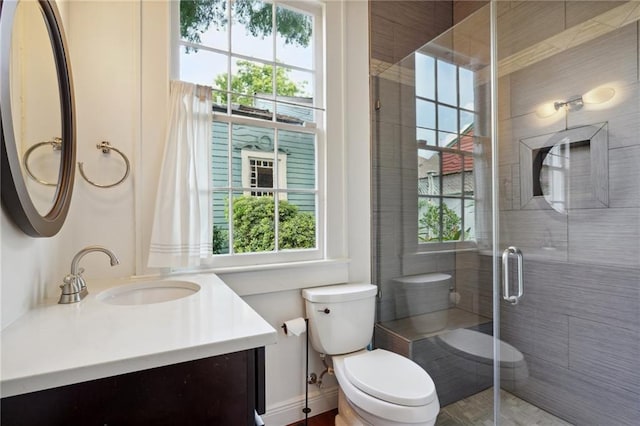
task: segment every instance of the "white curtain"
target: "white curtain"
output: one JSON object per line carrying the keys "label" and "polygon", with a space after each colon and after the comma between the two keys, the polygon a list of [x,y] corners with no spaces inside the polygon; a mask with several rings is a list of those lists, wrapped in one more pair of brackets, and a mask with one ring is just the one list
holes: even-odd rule
{"label": "white curtain", "polygon": [[210,201],[211,170],[210,161],[210,148],[212,132],[212,115],[211,88],[178,81],[171,81],[170,90],[170,109],[164,155],[158,186],[148,262],[148,267],[185,267],[198,265],[201,259],[212,255],[212,209]]}

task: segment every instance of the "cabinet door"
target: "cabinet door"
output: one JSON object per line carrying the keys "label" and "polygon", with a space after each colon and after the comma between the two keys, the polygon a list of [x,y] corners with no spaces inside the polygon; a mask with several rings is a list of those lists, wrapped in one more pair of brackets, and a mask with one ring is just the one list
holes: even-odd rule
{"label": "cabinet door", "polygon": [[0,424],[13,426],[28,425],[101,426],[110,425],[216,425],[220,426],[253,425],[256,403],[260,396],[260,390],[255,386],[258,378],[260,348],[136,372],[2,399]]}

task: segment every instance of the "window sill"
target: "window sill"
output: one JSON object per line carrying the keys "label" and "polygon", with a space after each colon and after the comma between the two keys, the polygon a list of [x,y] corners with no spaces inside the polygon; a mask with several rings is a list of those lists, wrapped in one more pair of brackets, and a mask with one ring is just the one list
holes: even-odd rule
{"label": "window sill", "polygon": [[[223,267],[203,269],[177,270],[161,275],[164,279],[173,275],[200,274],[217,274],[238,296],[246,296],[301,289],[311,287],[349,282],[349,259],[331,259],[329,260],[319,260],[243,266]],[[146,275],[145,278],[153,278],[159,275]]]}

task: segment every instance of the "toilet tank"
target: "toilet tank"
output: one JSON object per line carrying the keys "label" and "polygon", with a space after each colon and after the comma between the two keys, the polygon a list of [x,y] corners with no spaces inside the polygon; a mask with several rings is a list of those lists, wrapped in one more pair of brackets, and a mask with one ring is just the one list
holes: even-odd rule
{"label": "toilet tank", "polygon": [[377,293],[377,287],[370,284],[345,284],[305,289],[301,292],[305,302],[306,315],[309,321],[309,330],[312,346],[318,352],[330,355],[349,353],[365,348],[371,340],[373,331],[375,316],[375,297]]}

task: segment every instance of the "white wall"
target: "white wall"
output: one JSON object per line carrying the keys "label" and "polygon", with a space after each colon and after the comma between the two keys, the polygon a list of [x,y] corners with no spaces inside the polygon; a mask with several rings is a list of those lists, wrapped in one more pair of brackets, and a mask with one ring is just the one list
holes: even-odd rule
{"label": "white wall", "polygon": [[[86,245],[101,244],[111,249],[120,257],[121,265],[112,268],[102,253],[89,254],[83,261],[90,288],[91,278],[123,277],[146,271],[146,252],[164,140],[169,74],[169,6],[164,2],[64,1],[64,7],[76,95],[78,160],[84,162],[86,171],[96,182],[107,183],[118,179],[123,171],[119,157],[104,158],[94,146],[105,139],[129,155],[133,168],[131,177],[118,187],[110,189],[93,188],[77,174],[69,219],[58,236],[48,239],[33,239],[23,236],[2,212],[2,324],[4,328],[47,295],[56,297],[61,278],[67,273],[74,253]],[[346,209],[339,219],[346,234],[341,247],[341,259],[309,268],[306,275],[320,277],[303,285],[329,284],[341,281],[370,281],[370,269],[368,25],[367,1],[328,2],[327,12],[337,18],[338,26],[329,29],[327,60],[334,64],[329,75],[341,96],[340,115],[334,119],[337,135],[346,141],[335,154],[340,161],[328,174],[335,177],[343,173],[348,177],[339,199]],[[267,418],[272,425],[287,424],[303,417],[301,410],[304,397],[304,338],[285,337],[280,328],[284,320],[305,315],[297,275],[280,270],[275,272],[261,271],[223,276],[249,304],[279,331],[278,343],[267,348]],[[331,377],[325,390],[310,387],[313,414],[335,406],[335,381]],[[271,284],[258,288],[249,284],[262,276],[272,277]],[[317,354],[311,353],[311,370],[319,374],[322,369]],[[281,276],[287,277],[278,288]]]}
{"label": "white wall", "polygon": [[[101,184],[113,183],[124,175],[124,162],[115,152],[104,156],[95,146],[102,141],[108,141],[135,162],[134,151],[140,140],[140,72],[140,5],[136,2],[86,1],[69,1],[69,37],[76,99],[77,131],[77,160],[84,163],[84,169],[89,178]],[[117,187],[106,189],[94,188],[77,173],[72,206],[69,217],[74,226],[64,233],[64,258],[69,259],[83,247],[98,244],[110,249],[120,258],[120,265],[112,267],[103,253],[93,253],[85,257],[82,262],[87,277],[120,277],[134,275],[135,269],[134,176],[140,171],[133,169],[131,177]]]}
{"label": "white wall", "polygon": [[11,222],[3,209],[0,217],[1,237],[1,317],[2,329],[14,321],[45,297],[46,288],[52,284],[56,278],[63,279],[56,275],[56,266],[59,262],[58,248],[60,239],[58,236],[47,239],[34,239],[27,236]]}

